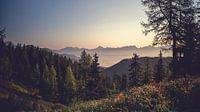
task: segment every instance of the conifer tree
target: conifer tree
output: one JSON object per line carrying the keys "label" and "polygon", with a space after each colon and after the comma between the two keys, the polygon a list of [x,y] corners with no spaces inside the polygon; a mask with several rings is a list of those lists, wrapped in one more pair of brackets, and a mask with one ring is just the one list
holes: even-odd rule
{"label": "conifer tree", "polygon": [[96,80],[96,82],[99,78],[100,72],[99,68],[100,70],[99,66],[97,53],[95,53],[93,57],[91,68],[91,73],[90,73],[92,78]]}
{"label": "conifer tree", "polygon": [[68,86],[71,90],[76,91],[77,87],[76,80],[72,71],[71,66],[68,66],[67,69],[65,81],[67,88]]}
{"label": "conifer tree", "polygon": [[92,63],[91,66],[91,71],[89,76],[86,82],[86,97],[85,95],[86,99],[92,98],[93,99],[94,99],[98,97],[97,94],[99,93],[96,93],[95,88],[96,90],[99,85],[102,77],[100,76],[100,72],[99,68],[100,70],[99,66],[97,53],[95,53],[93,57]]}
{"label": "conifer tree", "polygon": [[155,82],[158,83],[164,79],[165,73],[165,67],[163,61],[162,53],[160,50],[159,58],[158,62],[155,67]]}
{"label": "conifer tree", "polygon": [[32,74],[30,78],[33,85],[33,87],[37,88],[39,86],[40,82],[40,69],[39,64],[36,64]]}
{"label": "conifer tree", "polygon": [[78,92],[80,97],[84,99],[85,98],[87,93],[86,86],[87,81],[89,77],[90,71],[91,73],[90,67],[91,69],[92,59],[92,58],[89,54],[88,55],[84,49],[81,53],[80,59],[79,61],[78,74],[77,78],[79,81],[79,85],[78,89],[79,87]]}
{"label": "conifer tree", "polygon": [[0,76],[2,79],[9,80],[11,78],[12,74],[12,65],[9,58],[7,57],[2,58],[0,60],[0,65],[1,63],[0,68]]}
{"label": "conifer tree", "polygon": [[77,82],[75,78],[70,65],[68,65],[66,69],[66,74],[64,80],[64,84],[63,93],[61,95],[62,99],[61,99],[63,103],[69,103],[73,101],[75,94],[75,93],[77,89]]}
{"label": "conifer tree", "polygon": [[191,69],[192,68],[188,67],[183,68],[183,65],[179,64],[180,60],[179,61],[180,56],[178,56],[178,53],[180,53],[184,52],[184,59],[186,55],[186,60],[188,64],[193,65],[192,62],[193,55],[192,51],[194,50],[195,41],[198,40],[194,38],[198,37],[198,32],[197,34],[199,28],[198,17],[196,13],[198,8],[198,7],[194,5],[194,3],[199,1],[193,0],[142,0],[143,5],[147,7],[146,13],[148,17],[148,23],[142,25],[146,28],[145,32],[146,34],[152,31],[156,33],[155,37],[154,38],[154,45],[160,44],[163,45],[172,45],[173,56],[172,63],[172,72],[173,76],[171,77],[176,78],[178,74],[179,75],[184,75],[182,71],[186,70],[186,72],[191,73]]}
{"label": "conifer tree", "polygon": [[42,86],[41,90],[44,96],[47,96],[45,97],[49,100],[51,100],[55,101],[57,96],[56,97],[57,89],[57,74],[53,65],[52,65],[50,69],[48,67],[46,63],[45,68],[42,80]]}
{"label": "conifer tree", "polygon": [[148,57],[145,61],[145,63],[143,71],[143,83],[146,84],[151,83],[153,81],[154,77],[153,76],[153,72],[149,62],[149,61]]}
{"label": "conifer tree", "polygon": [[6,36],[5,33],[5,29],[6,28],[0,30],[0,77],[3,79],[9,80],[11,78],[12,72],[12,63],[10,59],[8,54],[6,54],[10,52],[6,50],[7,48],[5,47],[7,47],[4,40]]}
{"label": "conifer tree", "polygon": [[86,80],[89,74],[92,61],[92,58],[89,54],[88,55],[84,49],[81,54],[79,62],[80,66],[79,69],[80,79],[85,80]]}
{"label": "conifer tree", "polygon": [[129,88],[132,87],[136,86],[140,86],[141,84],[142,79],[141,78],[141,64],[137,61],[139,60],[139,56],[137,54],[133,54],[133,56],[131,60],[131,62],[129,68],[129,72],[128,76],[129,82]]}

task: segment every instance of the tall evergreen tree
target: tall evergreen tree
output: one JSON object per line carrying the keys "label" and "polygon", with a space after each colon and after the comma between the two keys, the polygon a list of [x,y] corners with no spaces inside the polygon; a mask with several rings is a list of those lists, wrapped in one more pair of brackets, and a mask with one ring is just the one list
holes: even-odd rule
{"label": "tall evergreen tree", "polygon": [[0,60],[1,61],[0,65],[1,63],[0,68],[0,76],[1,78],[6,80],[10,80],[10,79],[12,75],[12,63],[11,63],[9,58],[7,57],[2,58]]}
{"label": "tall evergreen tree", "polygon": [[1,29],[0,32],[0,77],[3,79],[9,80],[11,78],[12,72],[12,65],[11,61],[9,57],[9,53],[8,49],[4,40],[6,36],[5,32],[5,28],[3,29]]}
{"label": "tall evergreen tree", "polygon": [[33,72],[30,77],[31,81],[31,83],[32,83],[34,88],[38,88],[38,87],[40,83],[40,74],[41,76],[40,71],[39,64],[36,64],[34,69]]}
{"label": "tall evergreen tree", "polygon": [[141,64],[137,61],[139,60],[139,56],[137,54],[133,54],[133,56],[131,60],[131,62],[129,68],[129,72],[128,76],[129,82],[129,87],[140,86],[141,84],[142,79],[141,78]]}
{"label": "tall evergreen tree", "polygon": [[66,74],[64,80],[64,86],[63,90],[64,88],[62,95],[62,99],[61,99],[63,103],[69,103],[73,101],[75,94],[75,93],[77,89],[77,82],[75,78],[70,65],[68,66],[67,66],[66,70]]}
{"label": "tall evergreen tree", "polygon": [[67,69],[66,78],[65,79],[66,85],[74,91],[76,91],[77,87],[76,80],[72,71],[71,66],[68,66]]}
{"label": "tall evergreen tree", "polygon": [[79,62],[78,74],[77,78],[79,81],[79,85],[78,89],[79,87],[78,92],[80,97],[85,98],[87,93],[86,86],[87,81],[89,77],[89,75],[91,71],[92,58],[89,54],[88,55],[84,49],[81,53],[80,59]]}
{"label": "tall evergreen tree", "polygon": [[80,57],[79,64],[80,64],[79,71],[80,77],[79,75],[80,79],[85,80],[86,80],[89,74],[91,65],[92,63],[92,57],[88,54],[87,54],[85,50],[83,50]]}
{"label": "tall evergreen tree", "polygon": [[152,82],[154,78],[153,75],[153,71],[150,65],[148,57],[145,61],[145,63],[143,71],[143,82],[144,84],[148,84]]}
{"label": "tall evergreen tree", "polygon": [[50,75],[49,78],[50,92],[51,98],[53,98],[55,100],[57,97],[57,73],[54,66],[52,64],[51,67],[49,71],[50,74],[48,75]]}
{"label": "tall evergreen tree", "polygon": [[92,78],[96,80],[100,79],[99,78],[100,72],[100,67],[99,66],[97,53],[95,53],[93,57],[91,68],[91,73],[90,73]]}
{"label": "tall evergreen tree", "polygon": [[155,82],[158,83],[164,79],[165,73],[165,67],[163,61],[162,53],[160,50],[159,58],[158,62],[155,67]]}
{"label": "tall evergreen tree", "polygon": [[46,63],[45,68],[42,79],[42,86],[41,90],[40,90],[45,97],[49,100],[53,100],[54,101],[56,100],[57,86],[57,74],[53,65],[52,65],[50,69],[49,68]]}
{"label": "tall evergreen tree", "polygon": [[100,78],[100,72],[99,68],[100,70],[99,66],[97,53],[95,53],[93,57],[92,63],[91,66],[91,71],[89,76],[86,82],[86,97],[85,95],[86,99],[92,98],[93,99],[94,99],[98,97],[96,92],[95,90],[98,86],[99,83],[101,79],[100,80],[101,76]]}
{"label": "tall evergreen tree", "polygon": [[[194,28],[194,19],[197,23],[198,20],[192,18],[196,17],[195,18],[198,16],[194,16],[197,8],[195,7],[194,2],[198,2],[194,0],[142,0],[143,5],[147,7],[148,8],[146,12],[146,13],[148,17],[148,23],[146,24],[142,24],[145,26],[146,30],[145,32],[146,34],[152,31],[153,31],[157,34],[156,35],[154,39],[154,43],[155,45],[159,44],[164,45],[172,45],[173,57],[172,64],[172,68],[173,78],[175,78],[180,74],[184,75],[182,74],[184,73],[180,72],[183,67],[184,66],[180,63],[180,59],[179,59],[182,55],[178,56],[179,53],[185,52],[184,56],[186,56],[190,57],[190,59],[186,59],[187,63],[192,63],[188,61],[190,61],[192,57],[192,53],[191,52],[193,48],[195,42],[193,41],[194,37],[193,39],[195,33],[192,31],[196,28]],[[187,47],[182,47],[182,45],[186,44],[187,42]],[[191,71],[189,66],[189,68],[183,68],[189,70],[187,71]],[[186,50],[189,48],[191,50]],[[184,33],[184,32],[188,32],[189,33]],[[188,51],[187,53],[184,51]],[[192,20],[193,22],[190,21]]]}

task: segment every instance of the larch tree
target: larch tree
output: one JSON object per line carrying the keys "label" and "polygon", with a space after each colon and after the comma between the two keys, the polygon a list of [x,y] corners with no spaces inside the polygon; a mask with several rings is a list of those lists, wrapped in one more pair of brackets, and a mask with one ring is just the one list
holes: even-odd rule
{"label": "larch tree", "polygon": [[148,18],[148,22],[146,23],[142,23],[142,25],[146,28],[145,33],[146,34],[153,31],[155,34],[154,41],[154,45],[159,45],[157,44],[164,45],[172,45],[172,51],[173,55],[172,64],[172,68],[173,78],[175,78],[181,73],[178,73],[180,68],[178,64],[179,58],[177,54],[180,52],[178,49],[184,42],[185,34],[183,34],[184,30],[185,30],[184,25],[185,22],[190,22],[186,19],[190,19],[189,15],[184,13],[189,12],[194,14],[193,8],[195,0],[142,0],[142,4],[147,7],[146,13]]}
{"label": "larch tree", "polygon": [[77,82],[72,71],[72,69],[70,65],[68,67],[67,65],[66,71],[66,75],[64,81],[64,89],[63,93],[64,91],[63,98],[62,100],[65,102],[63,103],[68,103],[73,101],[77,88]]}

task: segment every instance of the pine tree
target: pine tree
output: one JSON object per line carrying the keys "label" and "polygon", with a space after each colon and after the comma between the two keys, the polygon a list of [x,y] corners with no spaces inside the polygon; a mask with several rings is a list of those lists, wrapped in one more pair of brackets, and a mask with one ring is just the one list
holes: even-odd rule
{"label": "pine tree", "polygon": [[0,68],[0,76],[2,79],[9,80],[11,78],[12,74],[12,65],[9,58],[7,57],[3,57],[5,58],[0,59],[0,65],[1,63]]}
{"label": "pine tree", "polygon": [[61,101],[66,104],[72,102],[74,98],[77,88],[77,82],[75,78],[70,65],[68,65],[66,69],[66,74],[64,79],[63,92],[61,94]]}
{"label": "pine tree", "polygon": [[97,94],[95,90],[99,85],[98,84],[100,83],[101,79],[99,67],[98,58],[97,54],[95,53],[93,57],[92,63],[91,66],[91,71],[89,77],[86,82],[86,94],[85,98],[87,99],[91,99],[89,98],[93,99],[97,98],[99,95],[97,97],[98,92]]}
{"label": "pine tree", "polygon": [[6,54],[10,52],[8,50],[7,52],[7,47],[5,42],[4,40],[6,36],[5,32],[5,28],[3,29],[1,29],[0,32],[0,77],[3,79],[9,80],[11,78],[12,74],[12,63],[10,57],[9,59],[9,54]]}
{"label": "pine tree", "polygon": [[89,77],[89,75],[91,71],[92,58],[89,54],[88,55],[84,49],[81,53],[80,59],[79,61],[78,74],[77,79],[79,80],[79,84],[78,91],[80,97],[84,99],[85,98],[87,93],[86,86],[87,81]]}
{"label": "pine tree", "polygon": [[77,87],[76,80],[72,71],[71,66],[68,66],[67,68],[66,79],[65,77],[66,85],[66,86],[70,88],[71,90],[76,91]]}
{"label": "pine tree", "polygon": [[165,73],[165,67],[163,61],[162,53],[160,50],[159,58],[158,62],[155,67],[155,82],[158,83],[164,79]]}
{"label": "pine tree", "polygon": [[97,53],[95,53],[93,57],[93,59],[91,67],[91,71],[90,75],[91,73],[91,78],[95,79],[96,82],[99,78],[100,72],[99,68],[100,70],[99,66]]}
{"label": "pine tree", "polygon": [[139,56],[137,54],[133,54],[133,59],[132,57],[131,62],[129,68],[129,72],[128,76],[129,82],[129,87],[140,86],[141,84],[142,79],[141,78],[141,64],[137,61],[139,60]]}
{"label": "pine tree", "polygon": [[52,65],[49,71],[50,75],[49,73],[50,77],[49,75],[49,80],[50,92],[51,98],[55,100],[57,96],[56,93],[57,95],[57,74],[55,69],[53,65]]}
{"label": "pine tree", "polygon": [[152,82],[154,78],[153,76],[153,72],[149,62],[149,61],[148,57],[145,62],[144,68],[143,71],[143,82],[144,84],[148,84]]}
{"label": "pine tree", "polygon": [[40,82],[40,77],[41,73],[40,75],[40,69],[39,64],[36,64],[34,69],[33,72],[30,77],[32,85],[33,85],[33,87],[37,88],[39,86]]}
{"label": "pine tree", "polygon": [[79,75],[80,78],[78,79],[86,80],[88,77],[90,70],[90,69],[92,62],[92,57],[88,54],[87,54],[85,50],[83,50],[80,57],[79,64],[80,64],[79,71],[80,77]]}
{"label": "pine tree", "polygon": [[55,101],[57,96],[56,97],[57,89],[57,74],[53,65],[52,65],[50,69],[49,68],[46,63],[45,67],[44,72],[42,79],[42,88],[40,88],[42,92],[42,93],[48,100],[52,100]]}

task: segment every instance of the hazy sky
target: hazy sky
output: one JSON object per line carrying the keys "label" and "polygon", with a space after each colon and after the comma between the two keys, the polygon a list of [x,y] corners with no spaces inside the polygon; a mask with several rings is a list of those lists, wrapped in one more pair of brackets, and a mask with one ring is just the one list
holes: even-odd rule
{"label": "hazy sky", "polygon": [[139,47],[149,45],[151,44],[153,39],[153,34],[146,36],[142,33],[143,27],[139,24],[147,19],[143,9],[145,9],[141,4],[140,0],[0,0],[0,26],[7,27],[7,40],[10,40],[16,43],[18,42],[37,45],[41,47],[45,47],[57,49],[69,46],[76,47],[80,47],[93,48],[98,46],[109,47],[117,47],[129,45],[135,45]]}

